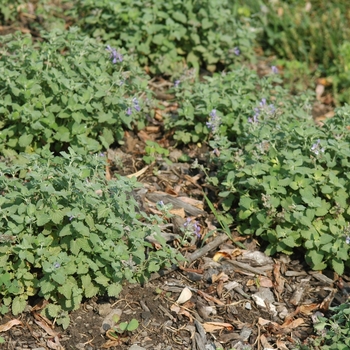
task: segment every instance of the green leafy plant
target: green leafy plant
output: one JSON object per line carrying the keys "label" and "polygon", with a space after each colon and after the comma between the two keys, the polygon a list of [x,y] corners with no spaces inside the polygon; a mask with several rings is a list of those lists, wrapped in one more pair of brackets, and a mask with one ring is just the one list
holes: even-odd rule
{"label": "green leafy plant", "polygon": [[[123,322],[119,323],[115,328],[114,326],[114,331],[118,333],[131,332],[135,330],[139,327],[139,321],[133,318],[128,322]],[[117,324],[119,322],[120,318],[119,316],[114,316],[114,320]]]}
{"label": "green leafy plant", "polygon": [[34,152],[47,145],[56,153],[69,147],[82,152],[99,150],[123,139],[123,128],[142,127],[147,106],[142,105],[142,96],[146,95],[147,79],[124,52],[99,44],[94,40],[80,35],[76,27],[67,32],[55,31],[45,35],[43,43],[32,44],[32,37],[19,34],[1,37],[0,62],[0,86],[1,90],[0,109],[0,152],[6,155],[21,151]]}
{"label": "green leafy plant", "polygon": [[[155,161],[157,157],[161,157],[161,158],[170,156],[169,155],[169,150],[166,149],[160,146],[157,142],[148,140],[146,140],[145,155],[144,157],[143,155],[143,159],[146,164],[150,164]],[[168,158],[164,158],[167,163],[171,163],[171,162]]]}
{"label": "green leafy plant", "polygon": [[[349,64],[349,55],[343,53],[348,50],[346,46],[350,40],[350,16],[347,10],[348,2],[343,0],[338,0],[330,2],[326,0],[315,0],[307,2],[300,0],[284,1],[279,0],[275,1],[266,1],[244,2],[244,5],[250,10],[244,14],[251,19],[258,33],[256,42],[261,45],[266,55],[276,54],[278,58],[288,61],[298,61],[307,64],[312,73],[311,77],[315,75],[329,78],[333,85],[333,93],[337,103],[347,103],[349,95],[349,72],[346,68]],[[301,70],[298,80],[303,80]],[[309,79],[312,84],[315,80]],[[295,77],[288,81],[296,80]]]}
{"label": "green leafy plant", "polygon": [[304,251],[306,260],[313,269],[322,270],[329,266],[339,274],[343,273],[345,263],[349,263],[349,246],[350,232],[348,223],[350,212],[348,171],[349,173],[349,150],[350,132],[347,127],[350,123],[349,107],[339,110],[334,118],[321,128],[314,125],[311,119],[301,119],[296,105],[293,110],[273,109],[268,106],[266,100],[262,100],[251,118],[247,120],[241,135],[233,142],[217,135],[216,139],[210,143],[217,152],[212,157],[218,168],[217,177],[209,178],[212,183],[221,184],[222,207],[234,216],[238,231],[243,234],[259,236],[268,242],[266,252],[271,255],[280,252],[291,254],[301,247]]}
{"label": "green leafy plant", "polygon": [[344,350],[349,349],[350,345],[350,306],[348,301],[335,307],[329,309],[333,316],[328,317],[318,316],[314,326],[318,336],[314,339],[308,341],[307,347],[303,345],[299,349],[310,349],[333,350]]}
{"label": "green leafy plant", "polygon": [[[132,193],[138,185],[134,179],[120,178],[106,182],[104,175],[105,158],[103,155],[79,156],[70,148],[69,153],[61,152],[60,158],[46,151],[39,155],[24,155],[21,159],[22,164],[12,165],[0,164],[0,191],[2,195],[0,199],[0,313],[6,313],[10,308],[15,315],[24,310],[28,297],[35,295],[43,297],[51,302],[44,312],[49,316],[57,319],[57,323],[67,327],[69,323],[69,311],[78,308],[83,297],[89,298],[95,295],[117,296],[122,288],[122,284],[126,281],[133,283],[146,281],[151,273],[181,260],[181,255],[167,245],[159,234],[161,219],[157,217],[148,217],[138,210],[138,205]],[[155,251],[144,239],[154,233],[161,248]]]}
{"label": "green leafy plant", "polygon": [[112,1],[106,0],[81,0],[72,9],[72,16],[80,19],[78,23],[83,30],[90,35],[117,46],[125,47],[129,53],[134,53],[142,66],[147,66],[151,73],[156,74],[162,73],[172,75],[176,72],[182,72],[185,63],[197,68],[202,66],[211,71],[215,70],[219,65],[225,65],[237,61],[241,52],[245,57],[250,57],[252,53],[252,42],[254,34],[249,27],[242,24],[235,18],[230,1],[207,0],[203,1],[194,0],[165,2],[160,0],[153,0],[146,2],[135,0]]}
{"label": "green leafy plant", "polygon": [[195,143],[208,141],[212,134],[212,129],[205,124],[210,123],[210,119],[215,117],[219,118],[221,124],[217,126],[221,133],[233,140],[242,133],[242,124],[245,124],[247,119],[251,114],[252,109],[256,107],[258,96],[270,95],[272,90],[278,90],[273,93],[282,95],[287,104],[290,99],[286,91],[274,86],[282,82],[278,74],[273,74],[272,70],[267,79],[260,79],[254,71],[244,67],[240,67],[226,73],[217,73],[210,77],[204,77],[204,83],[200,81],[184,81],[174,90],[179,106],[177,110],[168,115],[165,121],[165,128],[174,130],[174,139],[182,143]]}

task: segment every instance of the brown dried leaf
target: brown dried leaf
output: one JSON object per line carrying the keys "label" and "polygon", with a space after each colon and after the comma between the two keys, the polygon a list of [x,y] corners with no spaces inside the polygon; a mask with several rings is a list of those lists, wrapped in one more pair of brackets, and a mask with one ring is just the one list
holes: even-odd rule
{"label": "brown dried leaf", "polygon": [[285,344],[284,342],[283,342],[279,339],[277,339],[276,342],[277,348],[283,350],[288,350],[288,348]]}
{"label": "brown dried leaf", "polygon": [[45,323],[42,321],[35,319],[34,318],[34,322],[39,326],[48,334],[53,337],[59,336],[57,335],[59,334],[52,329]]}
{"label": "brown dried leaf", "polygon": [[225,282],[229,280],[229,278],[224,272],[220,272],[218,275],[214,274],[211,277],[212,283],[214,283],[218,281],[221,281]]}
{"label": "brown dried leaf", "polygon": [[180,208],[176,209],[174,208],[168,211],[170,212],[170,213],[174,215],[180,216],[180,217],[184,218],[186,217],[185,213],[184,208]]}
{"label": "brown dried leaf", "polygon": [[304,319],[300,318],[299,318],[292,321],[289,319],[280,326],[282,328],[289,328],[291,329],[296,328],[302,324],[304,323]]}
{"label": "brown dried leaf", "polygon": [[320,305],[320,304],[313,303],[313,304],[304,305],[300,305],[299,309],[301,310],[299,311],[305,315],[309,315],[313,313],[313,311],[318,309]]}
{"label": "brown dried leaf", "polygon": [[47,340],[46,346],[47,345],[50,349],[57,350],[65,350],[63,346],[60,344],[58,336],[56,336],[53,341],[51,340]]}
{"label": "brown dried leaf", "polygon": [[13,326],[18,325],[23,325],[21,321],[17,319],[13,319],[2,325],[0,325],[0,332],[4,332],[12,328]]}
{"label": "brown dried leaf", "polygon": [[266,337],[262,334],[260,337],[260,341],[263,348],[266,349],[273,349],[272,345],[268,342]]}
{"label": "brown dried leaf", "polygon": [[228,323],[214,322],[206,322],[203,325],[203,329],[204,327],[205,331],[210,333],[215,331],[225,329],[231,331],[233,330],[233,326],[232,325]]}
{"label": "brown dried leaf", "polygon": [[268,277],[262,276],[261,275],[257,278],[259,279],[259,284],[261,287],[272,288],[273,286],[273,282]]}

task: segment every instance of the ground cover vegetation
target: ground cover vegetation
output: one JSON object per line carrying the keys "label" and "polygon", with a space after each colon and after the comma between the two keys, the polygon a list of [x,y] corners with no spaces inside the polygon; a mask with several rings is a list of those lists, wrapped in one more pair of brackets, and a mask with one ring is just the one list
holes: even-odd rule
{"label": "ground cover vegetation", "polygon": [[[106,160],[103,153],[110,147],[122,143],[124,130],[141,130],[160,106],[147,87],[151,76],[162,75],[172,82],[171,93],[179,107],[164,117],[164,129],[173,133],[173,139],[177,144],[204,143],[212,147],[206,162],[193,164],[206,174],[206,180],[218,191],[220,202],[220,221],[241,233],[262,238],[263,246],[269,254],[304,252],[306,261],[315,270],[332,269],[341,275],[349,264],[350,227],[349,175],[350,109],[345,103],[349,96],[350,37],[346,1],[243,1],[147,1],[125,0],[116,2],[83,0],[70,2],[39,0],[34,7],[21,1],[10,1],[0,9],[0,17],[4,26],[15,27],[20,18],[26,18],[36,36],[18,33],[0,37],[0,150],[3,162],[0,171],[0,262],[1,313],[23,311],[29,296],[38,295],[50,301],[44,312],[64,327],[69,323],[69,311],[77,308],[83,298],[99,294],[118,295],[123,281],[142,282],[152,273],[181,260],[181,255],[157,236],[161,246],[156,249],[144,238],[156,232],[165,218],[149,217],[140,211],[133,195],[137,182],[121,177],[114,181],[106,181],[103,171]],[[323,78],[325,87],[332,91],[337,109],[335,115],[320,127],[314,124],[311,113],[313,93],[291,94],[312,86],[316,78]],[[337,322],[347,328],[348,303],[335,309],[333,319],[320,321],[331,329],[326,340],[346,343],[346,335],[332,326]],[[270,66],[263,78],[248,67],[255,59],[255,52],[262,52],[269,58]],[[159,155],[167,156],[169,152],[149,141],[144,160],[148,165]],[[198,76],[201,69],[208,74]]]}

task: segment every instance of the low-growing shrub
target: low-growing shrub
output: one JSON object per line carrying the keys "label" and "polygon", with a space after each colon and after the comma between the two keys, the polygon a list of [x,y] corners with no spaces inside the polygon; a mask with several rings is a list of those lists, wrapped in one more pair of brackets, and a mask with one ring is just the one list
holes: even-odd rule
{"label": "low-growing shrub", "polygon": [[252,57],[254,33],[248,25],[244,25],[235,18],[230,0],[208,0],[172,1],[152,0],[148,1],[130,0],[115,1],[105,0],[80,0],[72,9],[72,17],[79,18],[78,24],[86,33],[102,40],[127,49],[129,53],[134,53],[142,66],[147,66],[151,73],[156,74],[163,73],[172,75],[183,70],[185,63],[197,68],[202,66],[211,71],[215,70],[218,65],[226,65],[236,61],[241,53],[246,57]]}
{"label": "low-growing shrub", "polygon": [[[107,182],[104,176],[105,156],[99,155],[80,157],[71,148],[69,153],[62,152],[60,158],[46,151],[39,155],[22,156],[23,164],[12,165],[0,164],[0,312],[4,315],[10,308],[15,315],[24,310],[28,297],[36,295],[43,297],[51,302],[46,309],[47,316],[57,318],[57,322],[65,327],[69,324],[68,311],[78,308],[82,299],[106,293],[110,296],[117,296],[125,281],[132,283],[145,281],[155,271],[178,262],[182,256],[168,246],[159,234],[161,221],[158,217],[148,217],[138,209],[138,204],[134,197],[133,192],[138,185],[135,180],[121,177]],[[159,245],[155,251],[152,245],[145,241],[145,236],[156,235]]]}
{"label": "low-growing shrub", "polygon": [[349,263],[350,227],[348,223],[350,218],[349,184],[350,158],[350,107],[339,109],[334,118],[329,120],[322,128],[315,126],[311,120],[298,118],[296,114],[297,104],[293,111],[281,107],[269,105],[266,100],[262,100],[245,124],[241,134],[234,143],[223,136],[217,135],[211,144],[215,152],[212,157],[218,169],[217,176],[208,179],[215,184],[220,184],[223,208],[232,214],[238,229],[241,234],[261,236],[267,243],[266,252],[270,254],[281,252],[290,254],[301,248],[305,253],[305,259],[314,270],[322,270],[329,266],[339,274],[343,273],[345,263]]}
{"label": "low-growing shrub", "polygon": [[1,91],[0,108],[0,153],[27,152],[34,152],[49,144],[52,151],[67,150],[68,146],[84,151],[95,151],[109,147],[112,143],[123,140],[123,128],[142,127],[148,107],[143,105],[141,97],[146,95],[147,80],[140,70],[124,52],[112,47],[106,47],[80,34],[76,27],[66,32],[54,31],[45,35],[42,43],[33,44],[31,37],[19,34],[0,37],[0,87]]}
{"label": "low-growing shrub", "polygon": [[207,127],[208,118],[220,119],[218,127],[223,135],[225,135],[231,140],[235,140],[242,132],[242,125],[246,123],[251,114],[252,109],[256,107],[258,100],[265,96],[270,95],[272,90],[281,95],[286,105],[290,99],[286,91],[282,90],[274,85],[281,82],[280,77],[271,70],[271,74],[265,79],[260,79],[254,71],[244,67],[241,67],[225,73],[215,73],[212,77],[204,76],[205,82],[197,81],[193,83],[187,80],[181,81],[180,79],[178,86],[173,88],[179,107],[177,110],[168,115],[165,121],[165,127],[169,129],[174,129],[174,139],[183,143],[208,141],[212,129]]}

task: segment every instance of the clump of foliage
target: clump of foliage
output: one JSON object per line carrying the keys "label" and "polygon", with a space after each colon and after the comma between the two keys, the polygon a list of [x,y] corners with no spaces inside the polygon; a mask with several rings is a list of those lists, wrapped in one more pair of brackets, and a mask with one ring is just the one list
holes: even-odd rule
{"label": "clump of foliage", "polygon": [[344,0],[329,1],[325,0],[314,0],[306,2],[302,0],[278,1],[262,1],[244,2],[246,10],[241,15],[250,17],[259,31],[258,42],[264,50],[266,55],[276,54],[278,58],[283,59],[280,63],[288,66],[288,62],[295,61],[307,64],[311,70],[318,76],[326,77],[333,88],[333,93],[337,101],[343,103],[349,100],[350,92],[350,73],[349,69],[350,61],[350,52],[349,48],[350,36],[350,14],[348,10],[348,2]]}
{"label": "clump of foliage", "polygon": [[247,119],[251,114],[252,109],[256,107],[259,96],[269,95],[272,89],[279,91],[287,104],[290,99],[286,91],[282,90],[274,85],[281,83],[280,77],[271,70],[270,75],[265,79],[260,79],[254,71],[244,67],[240,67],[228,72],[215,74],[212,77],[208,76],[203,77],[204,82],[198,80],[193,83],[188,80],[181,80],[177,87],[173,87],[173,91],[179,104],[179,108],[167,116],[165,123],[166,128],[174,129],[174,139],[182,143],[199,142],[209,139],[211,130],[206,124],[212,113],[212,119],[216,117],[221,118],[221,123],[220,130],[231,140],[233,140],[242,133],[242,124],[245,124]]}
{"label": "clump of foliage", "polygon": [[350,306],[348,301],[344,303],[329,309],[332,314],[333,315],[328,318],[321,316],[314,315],[315,321],[314,327],[318,336],[314,339],[309,339],[308,344],[302,345],[298,348],[301,350],[317,349],[324,350],[345,350],[350,348]]}
{"label": "clump of foliage", "polygon": [[348,224],[350,217],[349,185],[350,125],[350,107],[338,110],[337,115],[321,128],[316,127],[310,119],[299,119],[296,107],[293,111],[281,107],[273,108],[263,99],[252,113],[254,113],[243,127],[242,133],[233,143],[224,136],[217,135],[211,144],[216,151],[213,160],[218,166],[217,176],[210,180],[215,184],[221,183],[223,207],[234,215],[238,230],[243,234],[259,236],[268,242],[266,252],[271,255],[280,252],[291,254],[301,247],[305,252],[305,259],[314,270],[322,270],[329,266],[339,274],[343,273],[345,263],[349,263],[350,228]]}
{"label": "clump of foliage", "polygon": [[233,14],[230,0],[178,1],[171,1],[153,0],[145,2],[134,0],[111,1],[107,0],[80,0],[72,10],[72,16],[81,19],[78,23],[86,33],[105,42],[110,42],[117,46],[125,47],[129,53],[134,53],[142,66],[147,66],[152,74],[164,73],[172,75],[177,71],[182,71],[185,63],[197,68],[202,66],[211,71],[215,70],[218,65],[227,65],[236,61],[241,52],[246,58],[252,55],[254,34],[248,26],[243,25]]}
{"label": "clump of foliage", "polygon": [[[78,308],[83,297],[89,298],[95,295],[117,296],[121,290],[124,280],[133,283],[146,281],[151,273],[177,262],[181,255],[169,247],[159,234],[161,219],[157,217],[148,217],[139,210],[133,192],[138,185],[134,179],[120,178],[106,182],[103,171],[106,161],[104,155],[79,156],[71,148],[69,153],[62,152],[60,156],[55,156],[46,151],[40,155],[22,156],[22,165],[8,165],[0,163],[0,294],[0,313],[5,314],[11,306],[14,315],[23,311],[28,297],[36,295],[43,297],[51,302],[46,310],[48,316],[57,318],[57,322],[65,327],[69,324],[68,311]],[[157,251],[144,239],[150,234],[156,235],[159,246]]]}
{"label": "clump of foliage", "polygon": [[280,252],[290,254],[300,249],[304,250],[306,260],[314,270],[322,270],[329,266],[339,274],[343,273],[345,263],[349,263],[349,256],[350,230],[348,223],[350,218],[349,181],[350,129],[350,110],[348,106],[338,110],[336,115],[321,128],[315,125],[310,114],[310,105],[307,93],[300,97],[294,97],[275,83],[279,81],[278,75],[274,74],[261,79],[247,69],[241,69],[223,74],[217,74],[207,79],[207,84],[184,84],[177,87],[177,96],[181,102],[178,115],[170,116],[167,124],[177,129],[175,135],[178,140],[197,142],[208,138],[213,149],[208,163],[212,165],[207,180],[212,184],[219,187],[222,207],[231,217],[241,234],[258,236],[267,242],[266,253],[273,254]]}
{"label": "clump of foliage", "polygon": [[0,152],[7,154],[15,152],[34,152],[48,145],[55,153],[68,148],[96,151],[108,147],[113,143],[123,139],[123,128],[142,127],[147,107],[142,105],[141,96],[146,94],[147,80],[140,70],[127,55],[109,46],[108,49],[94,40],[81,35],[76,27],[67,32],[55,31],[45,35],[42,43],[33,44],[31,37],[19,34],[0,37],[0,87],[1,91],[0,108]]}

